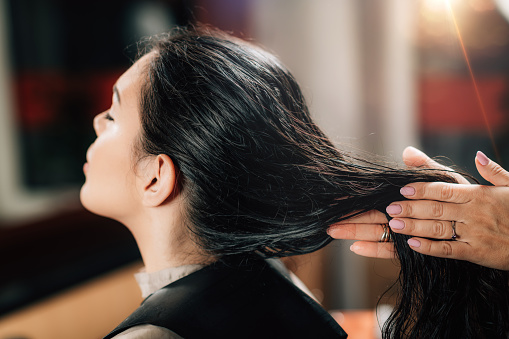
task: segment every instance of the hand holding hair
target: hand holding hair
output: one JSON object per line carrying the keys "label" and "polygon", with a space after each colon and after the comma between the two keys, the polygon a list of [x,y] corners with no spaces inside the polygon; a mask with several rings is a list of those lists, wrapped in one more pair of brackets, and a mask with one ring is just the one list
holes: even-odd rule
{"label": "hand holding hair", "polygon": [[487,158],[482,152],[478,152],[475,160],[476,166],[481,176],[495,186],[474,185],[439,183],[412,183],[402,188],[400,193],[412,201],[393,202],[387,209],[388,214],[394,218],[389,223],[393,232],[415,236],[407,241],[412,249],[420,253],[439,257],[465,260],[487,267],[504,270],[509,270],[509,173],[496,163]]}
{"label": "hand holding hair", "polygon": [[[359,240],[351,245],[350,249],[357,254],[363,256],[389,259],[394,257],[394,245],[390,242],[379,242],[382,238],[384,230],[383,225],[388,222],[386,217],[383,213],[374,210],[355,217],[338,223],[331,226],[328,230],[328,234],[332,237],[336,239]],[[404,150],[402,158],[405,164],[409,167],[415,167],[450,170],[451,169],[436,162],[430,158],[424,153],[412,147],[408,147]],[[460,183],[464,184],[468,184],[467,180],[459,174],[453,173],[454,178]]]}
{"label": "hand holding hair", "polygon": [[387,258],[394,258],[395,252],[392,242],[381,242],[384,231],[383,225],[388,223],[386,216],[382,213],[376,210],[372,210],[357,216],[335,224],[330,227],[327,232],[332,237],[336,239],[357,240],[350,248],[356,254],[368,257]]}

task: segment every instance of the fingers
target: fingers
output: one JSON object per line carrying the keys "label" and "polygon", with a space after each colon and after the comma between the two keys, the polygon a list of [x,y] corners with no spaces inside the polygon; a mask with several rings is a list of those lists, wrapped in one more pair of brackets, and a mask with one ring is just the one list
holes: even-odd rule
{"label": "fingers", "polygon": [[365,223],[366,224],[383,224],[388,222],[386,217],[383,213],[376,210],[371,210],[369,211],[361,214],[346,220],[340,222],[334,225],[341,224],[350,224],[354,223],[361,224]]}
{"label": "fingers", "polygon": [[443,165],[437,163],[430,158],[423,152],[411,146],[407,146],[403,151],[402,158],[405,164],[409,167],[417,167],[438,168]]}
{"label": "fingers", "polygon": [[427,220],[431,219],[440,220],[455,220],[462,223],[464,215],[459,214],[462,205],[452,203],[423,200],[419,200],[417,201],[402,201],[393,203],[386,208],[387,213],[394,218],[404,218],[423,219]]}
{"label": "fingers", "polygon": [[[409,167],[422,167],[434,169],[452,171],[452,169],[443,165],[442,165],[428,157],[425,153],[413,147],[409,146],[403,152],[402,158],[405,164]],[[469,184],[468,180],[459,174],[458,173],[450,172],[448,174],[455,178],[460,184]]]}
{"label": "fingers", "polygon": [[469,260],[469,256],[468,253],[471,252],[470,244],[465,242],[455,241],[434,241],[426,239],[420,238],[412,238],[408,240],[409,246],[415,251],[423,254],[437,257],[454,259]]}
{"label": "fingers", "polygon": [[[451,221],[433,220],[400,219],[393,219],[388,223],[394,233],[398,233],[421,237],[437,239],[451,239],[454,233]],[[456,222],[455,227],[458,238],[459,239],[467,241],[469,239],[464,239],[462,236],[465,224]]]}
{"label": "fingers", "polygon": [[476,156],[475,161],[476,166],[479,173],[483,178],[491,183],[496,186],[509,186],[509,172],[503,169],[500,165],[495,162],[490,160],[484,153],[478,151]]}
{"label": "fingers", "polygon": [[379,241],[382,235],[383,231],[381,224],[385,224],[388,222],[385,214],[375,210],[372,210],[359,215],[332,225],[328,228],[327,232],[330,236],[336,239],[367,240],[365,241]]}
{"label": "fingers", "polygon": [[394,258],[394,248],[392,243],[379,243],[384,231],[381,225],[387,223],[386,215],[376,210],[372,210],[357,216],[333,225],[326,232],[333,238],[338,239],[361,240],[354,243],[350,249],[356,254],[369,257],[384,258]]}
{"label": "fingers", "polygon": [[330,236],[336,239],[340,239],[359,240],[376,242],[380,240],[382,236],[383,232],[383,227],[379,224],[335,224],[330,227],[327,232]]}
{"label": "fingers", "polygon": [[439,182],[428,182],[426,183],[423,182],[419,183],[413,183],[403,187],[400,191],[402,195],[409,199],[415,200],[418,199],[434,200],[438,201],[449,202],[460,204],[470,202],[475,196],[475,186],[469,185],[455,184]]}
{"label": "fingers", "polygon": [[391,259],[395,258],[395,250],[392,242],[382,243],[362,241],[358,241],[351,245],[350,250],[355,253],[359,255],[367,257],[380,258]]}

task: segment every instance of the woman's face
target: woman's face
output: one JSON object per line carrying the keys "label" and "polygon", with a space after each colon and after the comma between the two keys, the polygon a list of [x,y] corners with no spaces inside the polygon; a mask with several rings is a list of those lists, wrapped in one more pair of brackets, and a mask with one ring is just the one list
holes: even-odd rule
{"label": "woman's face", "polygon": [[113,88],[113,96],[111,108],[95,117],[93,123],[97,138],[88,149],[84,169],[86,180],[81,190],[80,199],[85,208],[94,213],[112,218],[123,222],[138,210],[140,195],[136,188],[136,176],[134,170],[133,146],[139,135],[141,127],[139,113],[139,108],[141,85],[145,79],[144,66],[148,63],[149,57],[148,55],[139,60],[120,77]]}

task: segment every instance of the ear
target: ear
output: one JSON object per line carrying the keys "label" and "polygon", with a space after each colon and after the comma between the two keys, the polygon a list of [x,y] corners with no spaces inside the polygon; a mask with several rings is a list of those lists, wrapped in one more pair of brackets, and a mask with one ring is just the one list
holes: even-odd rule
{"label": "ear", "polygon": [[153,207],[162,205],[175,191],[176,175],[176,169],[170,157],[161,153],[160,155],[150,158],[144,167],[144,174],[142,178],[142,198],[144,206]]}

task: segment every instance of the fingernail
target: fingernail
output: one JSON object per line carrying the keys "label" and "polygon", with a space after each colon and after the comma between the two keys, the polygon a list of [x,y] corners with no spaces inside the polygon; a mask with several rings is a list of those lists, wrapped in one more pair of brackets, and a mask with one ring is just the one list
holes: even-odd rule
{"label": "fingernail", "polygon": [[400,230],[404,228],[405,227],[405,223],[401,220],[393,219],[389,221],[389,226],[393,229]]}
{"label": "fingernail", "polygon": [[390,205],[386,208],[386,212],[390,215],[396,215],[401,213],[402,211],[402,207],[400,205],[396,204],[392,205]]}
{"label": "fingernail", "polygon": [[420,154],[424,154],[423,152],[415,147],[411,146],[408,146],[407,149],[411,150],[416,153]]}
{"label": "fingernail", "polygon": [[476,155],[477,160],[478,160],[481,165],[486,166],[490,161],[490,160],[483,152],[479,151],[478,151]]}
{"label": "fingernail", "polygon": [[353,252],[355,252],[358,248],[359,247],[355,244],[353,244],[350,246],[350,250]]}
{"label": "fingernail", "polygon": [[414,188],[410,186],[406,186],[400,189],[400,193],[405,196],[412,196],[416,193],[415,188]]}
{"label": "fingernail", "polygon": [[408,239],[407,242],[409,246],[418,248],[421,245],[420,241],[419,241],[415,239]]}

